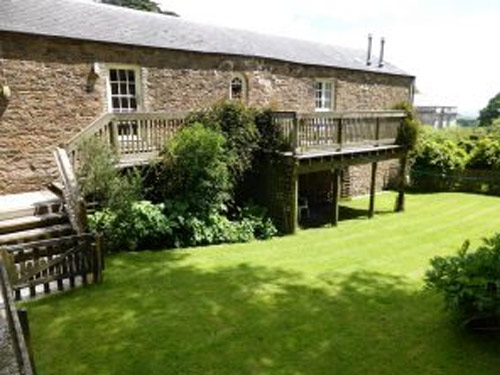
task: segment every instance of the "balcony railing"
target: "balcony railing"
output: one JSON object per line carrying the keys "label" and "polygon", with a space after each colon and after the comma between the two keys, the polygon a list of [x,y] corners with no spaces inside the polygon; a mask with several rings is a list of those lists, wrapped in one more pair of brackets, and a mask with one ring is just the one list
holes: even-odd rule
{"label": "balcony railing", "polygon": [[294,154],[302,154],[319,151],[338,151],[369,146],[395,145],[398,132],[402,122],[406,115],[401,111],[338,111],[334,112],[316,113],[273,112],[273,121],[280,128],[285,142]]}
{"label": "balcony railing", "polygon": [[[326,151],[336,151],[352,149],[369,146],[395,145],[400,124],[405,117],[405,113],[400,111],[365,111],[349,112],[306,113],[286,112],[273,112],[273,121],[280,128],[283,139],[289,150],[295,154],[303,154]],[[67,144],[66,148],[73,162],[78,161],[78,147],[82,140],[86,138],[96,136],[116,151],[122,165],[134,165],[145,163],[157,157],[167,141],[184,126],[187,114],[141,113],[132,113],[128,114],[110,113],[102,116],[75,137]]]}
{"label": "balcony railing", "polygon": [[167,141],[172,138],[175,133],[185,125],[186,114],[181,113],[173,115],[161,113],[110,113],[102,116],[71,140],[66,147],[73,161],[78,160],[78,147],[84,139],[94,136],[99,138],[105,143],[115,150],[121,163],[125,165],[129,164],[133,165],[148,161],[158,156]]}

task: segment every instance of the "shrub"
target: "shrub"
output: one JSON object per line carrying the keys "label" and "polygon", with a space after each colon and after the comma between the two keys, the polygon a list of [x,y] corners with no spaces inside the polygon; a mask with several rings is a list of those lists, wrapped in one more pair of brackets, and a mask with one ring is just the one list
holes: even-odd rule
{"label": "shrub", "polygon": [[108,246],[113,250],[117,251],[122,250],[135,250],[140,248],[165,246],[167,240],[172,234],[172,229],[171,224],[167,218],[163,213],[164,205],[155,205],[148,201],[141,201],[132,204],[129,214],[125,217],[115,211],[108,208],[97,212],[89,216],[89,226],[91,230],[103,233]]}
{"label": "shrub", "polygon": [[438,291],[443,294],[447,308],[456,313],[460,318],[468,320],[487,317],[500,317],[500,233],[486,240],[474,251],[469,251],[469,242],[466,242],[456,256],[436,257],[431,260],[431,268],[427,271],[425,279],[427,287]]}
{"label": "shrub", "polygon": [[240,220],[248,222],[253,229],[253,234],[256,239],[262,240],[271,238],[276,235],[278,231],[274,225],[269,217],[267,217],[267,212],[263,207],[253,204],[247,204],[241,211],[240,216]]}
{"label": "shrub", "polygon": [[231,197],[232,184],[229,173],[227,162],[227,155],[225,147],[226,142],[224,136],[200,124],[196,123],[182,130],[167,144],[163,157],[164,169],[164,200],[168,201],[173,199],[185,206],[187,212],[199,215],[206,215],[213,211],[219,212]]}
{"label": "shrub", "polygon": [[468,156],[466,152],[454,142],[449,140],[437,141],[430,139],[426,139],[418,144],[418,152],[414,160],[413,167],[419,169],[428,169],[443,173],[447,173],[457,171],[462,171],[465,167],[468,161]]}
{"label": "shrub", "polygon": [[105,204],[113,194],[113,185],[119,177],[116,167],[117,157],[111,148],[101,140],[95,137],[91,137],[84,140],[79,148],[79,167],[76,174],[82,194],[88,198]]}
{"label": "shrub", "polygon": [[228,152],[228,165],[233,181],[238,181],[243,177],[244,173],[251,165],[254,152],[257,149],[260,137],[255,121],[255,111],[245,107],[241,102],[225,102],[214,106],[206,110],[193,113],[187,119],[187,124],[193,124],[200,123],[213,130],[222,134],[226,140],[226,148]]}
{"label": "shrub", "polygon": [[467,166],[472,169],[500,169],[500,140],[488,137],[484,137],[486,138],[481,139],[475,143],[471,150],[471,156]]}
{"label": "shrub", "polygon": [[279,126],[273,121],[272,116],[272,112],[269,108],[256,113],[255,119],[255,123],[260,134],[259,147],[261,150],[278,151],[288,151],[290,146],[286,140]]}
{"label": "shrub", "polygon": [[417,144],[421,126],[415,114],[414,109],[411,104],[407,103],[400,103],[393,108],[395,109],[402,110],[406,112],[406,117],[403,123],[398,132],[396,142],[399,145],[401,145],[409,151],[414,150]]}

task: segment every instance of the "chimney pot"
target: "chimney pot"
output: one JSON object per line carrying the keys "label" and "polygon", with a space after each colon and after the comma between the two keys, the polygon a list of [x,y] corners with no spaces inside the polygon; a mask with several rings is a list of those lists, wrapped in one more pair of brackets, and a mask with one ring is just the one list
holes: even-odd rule
{"label": "chimney pot", "polygon": [[366,63],[369,67],[371,65],[371,61],[372,47],[372,34],[368,34],[368,43],[367,58]]}
{"label": "chimney pot", "polygon": [[385,39],[383,36],[381,39],[381,45],[380,49],[379,62],[378,67],[380,68],[384,66],[384,55],[385,43]]}

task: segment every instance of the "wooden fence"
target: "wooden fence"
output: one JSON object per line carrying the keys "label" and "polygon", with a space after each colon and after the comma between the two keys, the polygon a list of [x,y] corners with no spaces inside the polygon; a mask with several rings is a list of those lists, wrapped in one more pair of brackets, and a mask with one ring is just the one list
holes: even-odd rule
{"label": "wooden fence", "polygon": [[398,111],[370,111],[338,112],[312,113],[280,112],[273,112],[273,121],[280,129],[284,139],[294,153],[303,153],[322,149],[339,150],[364,146],[375,146],[395,144],[399,129],[403,120],[406,116],[404,112]]}
{"label": "wooden fence", "polygon": [[[31,297],[36,296],[38,291],[49,295],[53,289],[62,290],[69,288],[74,288],[78,282],[84,284],[101,282],[104,263],[102,245],[102,237],[88,234],[79,235],[6,246],[0,250],[0,254],[6,266],[16,300],[21,300],[23,290],[28,290]],[[37,289],[37,286],[44,286]]]}
{"label": "wooden fence", "polygon": [[[11,359],[17,364],[20,375],[31,375],[35,374],[29,340],[29,332],[27,324],[27,318],[24,311],[19,315],[12,297],[13,295],[6,267],[0,258],[0,294],[3,301],[3,308],[9,336],[11,340],[14,358]],[[2,348],[7,352],[1,355],[11,356],[8,351],[6,347]],[[2,363],[8,363],[9,358],[2,358]],[[19,319],[21,315],[25,319],[24,322]]]}

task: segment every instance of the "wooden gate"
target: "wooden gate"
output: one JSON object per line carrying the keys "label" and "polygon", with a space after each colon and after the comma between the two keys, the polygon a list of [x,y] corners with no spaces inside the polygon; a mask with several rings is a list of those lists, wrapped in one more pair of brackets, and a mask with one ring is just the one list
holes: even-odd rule
{"label": "wooden gate", "polygon": [[89,234],[85,234],[6,246],[0,250],[0,254],[5,264],[16,300],[21,300],[23,290],[29,291],[29,296],[33,297],[40,293],[48,294],[55,290],[63,290],[67,288],[73,288],[79,284],[98,283],[102,281],[103,258],[102,243],[102,237]]}

